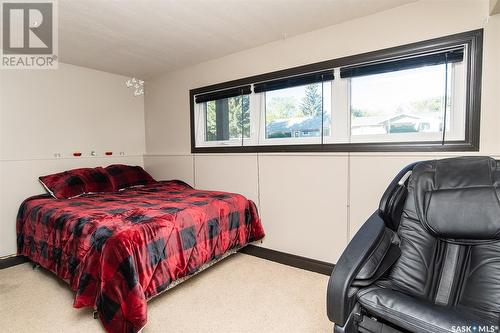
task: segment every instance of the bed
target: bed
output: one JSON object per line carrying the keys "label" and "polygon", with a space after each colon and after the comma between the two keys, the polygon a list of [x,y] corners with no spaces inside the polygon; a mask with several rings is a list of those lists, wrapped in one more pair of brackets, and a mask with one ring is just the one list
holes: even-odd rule
{"label": "bed", "polygon": [[208,266],[249,243],[263,238],[264,233],[255,204],[241,195],[223,192],[196,190],[182,181],[163,181],[113,192],[88,194],[70,199],[56,199],[49,195],[34,196],[24,201],[19,210],[17,221],[18,254],[23,255],[66,281],[75,292],[74,307],[94,307],[106,331],[114,333],[139,332],[147,323],[147,301]]}

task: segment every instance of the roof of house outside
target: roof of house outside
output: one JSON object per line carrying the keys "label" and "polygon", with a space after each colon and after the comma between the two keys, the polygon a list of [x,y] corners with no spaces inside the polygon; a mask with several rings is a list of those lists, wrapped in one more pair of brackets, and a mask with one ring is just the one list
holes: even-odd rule
{"label": "roof of house outside", "polygon": [[389,122],[394,123],[403,123],[408,122],[413,120],[422,122],[424,121],[428,122],[432,122],[437,120],[442,121],[442,114],[435,112],[428,112],[415,115],[415,114],[410,115],[408,114],[401,114],[389,116],[376,116],[356,117],[352,117],[351,122],[352,127],[375,126],[382,126]]}
{"label": "roof of house outside", "polygon": [[[316,116],[296,117],[276,120],[270,123],[266,127],[268,132],[274,133],[289,132],[309,130],[320,130],[322,123],[322,115],[314,115]],[[330,122],[330,114],[324,114],[323,124]]]}

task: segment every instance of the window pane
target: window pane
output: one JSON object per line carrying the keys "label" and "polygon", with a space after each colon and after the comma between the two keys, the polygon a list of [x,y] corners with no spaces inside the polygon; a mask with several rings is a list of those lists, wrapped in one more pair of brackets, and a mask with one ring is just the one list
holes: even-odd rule
{"label": "window pane", "polygon": [[[266,139],[287,138],[296,138],[321,137],[321,125],[323,122],[324,136],[330,135],[331,121],[331,81],[322,84],[318,83],[302,86],[265,92],[266,102],[265,116],[266,128]],[[322,114],[322,107],[324,111]]]}
{"label": "window pane", "polygon": [[[445,89],[445,81],[446,69],[445,65],[435,65],[394,72],[351,78],[351,135],[365,135],[411,133],[433,133],[437,134],[443,130],[443,124]],[[451,94],[451,72],[453,67],[449,64],[448,79],[447,132],[450,128],[449,124]]]}
{"label": "window pane", "polygon": [[249,100],[249,95],[233,97],[204,103],[206,124],[205,125],[205,141],[221,141],[239,139],[250,137],[250,123]]}
{"label": "window pane", "polygon": [[206,117],[205,115],[206,123],[206,136],[205,140],[208,141],[213,141],[217,140],[216,131],[216,112],[215,101],[205,102],[205,111]]}

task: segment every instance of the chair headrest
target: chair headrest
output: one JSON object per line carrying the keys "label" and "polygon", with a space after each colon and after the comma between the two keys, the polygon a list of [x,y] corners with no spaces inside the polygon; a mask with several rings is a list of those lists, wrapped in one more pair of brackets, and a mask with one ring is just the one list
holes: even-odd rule
{"label": "chair headrest", "polygon": [[491,241],[500,239],[500,210],[499,189],[500,171],[497,161],[488,157],[462,157],[422,162],[416,165],[413,170],[408,189],[414,188],[416,210],[420,220],[432,234],[440,238],[463,243],[474,243]]}

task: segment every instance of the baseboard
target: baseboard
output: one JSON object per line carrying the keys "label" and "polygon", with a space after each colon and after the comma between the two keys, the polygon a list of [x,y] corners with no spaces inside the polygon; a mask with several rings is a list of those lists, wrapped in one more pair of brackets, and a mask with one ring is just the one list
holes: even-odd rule
{"label": "baseboard", "polygon": [[238,252],[254,256],[265,259],[282,264],[318,273],[330,276],[334,267],[334,264],[308,258],[287,253],[265,248],[250,244],[245,247]]}
{"label": "baseboard", "polygon": [[0,258],[0,269],[3,269],[18,265],[29,261],[28,258],[24,257],[25,256],[15,255],[17,256],[13,256],[2,258]]}
{"label": "baseboard", "polygon": [[[265,248],[250,244],[239,250],[239,252],[286,265],[314,272],[330,276],[335,265],[334,264],[300,256]],[[4,258],[0,258],[0,269],[3,269],[18,265],[29,261],[29,259],[23,256],[12,256]]]}

